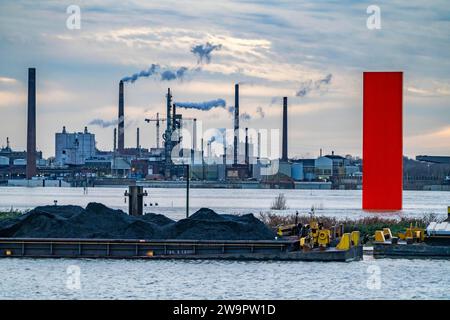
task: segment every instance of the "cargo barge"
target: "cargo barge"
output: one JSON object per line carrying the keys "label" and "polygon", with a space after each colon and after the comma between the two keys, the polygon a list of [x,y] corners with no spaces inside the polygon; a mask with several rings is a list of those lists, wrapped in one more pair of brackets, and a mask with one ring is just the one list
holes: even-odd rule
{"label": "cargo barge", "polygon": [[373,249],[373,254],[375,258],[405,258],[410,259],[415,258],[446,259],[450,259],[450,246],[444,246],[432,245],[424,243],[417,243],[409,244],[402,242],[394,244],[388,242],[386,243],[380,243],[374,244]]}
{"label": "cargo barge", "polygon": [[373,254],[375,258],[422,258],[445,259],[450,259],[450,206],[447,211],[449,216],[444,222],[431,222],[426,229],[411,226],[403,233],[399,233],[398,236],[392,236],[390,229],[386,228],[375,232],[375,240],[373,244]]}
{"label": "cargo barge", "polygon": [[316,248],[305,250],[298,247],[297,242],[282,240],[245,241],[235,240],[141,240],[93,239],[48,239],[26,238],[0,238],[0,258],[94,258],[117,259],[207,259],[230,260],[271,260],[294,261],[338,261],[345,262],[361,260],[363,255],[363,247],[359,245],[350,245],[344,251],[333,247],[327,248]]}

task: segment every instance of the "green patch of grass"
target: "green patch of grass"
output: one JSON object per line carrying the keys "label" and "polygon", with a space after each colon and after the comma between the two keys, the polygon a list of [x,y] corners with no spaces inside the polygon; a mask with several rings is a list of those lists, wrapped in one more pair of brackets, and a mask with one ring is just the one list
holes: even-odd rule
{"label": "green patch of grass", "polygon": [[25,213],[16,209],[11,208],[9,211],[0,211],[0,221],[4,220],[9,219],[17,218],[24,214]]}

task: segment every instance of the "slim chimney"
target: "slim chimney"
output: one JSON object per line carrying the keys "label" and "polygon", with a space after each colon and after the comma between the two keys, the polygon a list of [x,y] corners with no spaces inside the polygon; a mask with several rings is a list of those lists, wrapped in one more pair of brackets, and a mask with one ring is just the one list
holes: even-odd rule
{"label": "slim chimney", "polygon": [[170,131],[172,127],[171,122],[171,105],[172,97],[170,88],[168,88],[168,92],[166,96],[167,100],[166,105],[166,117],[167,131]]}
{"label": "slim chimney", "polygon": [[234,117],[234,146],[233,144],[234,150],[234,165],[237,165],[238,159],[238,154],[239,134],[239,84],[235,84],[235,96]]}
{"label": "slim chimney", "polygon": [[225,130],[223,137],[223,148],[224,152],[223,157],[223,165],[226,166],[227,150],[227,143],[226,136],[226,132]]}
{"label": "slim chimney", "polygon": [[287,97],[283,97],[283,126],[282,145],[282,161],[288,161],[288,119],[287,108],[288,106]]}
{"label": "slim chimney", "polygon": [[172,97],[170,88],[168,88],[168,91],[166,97],[167,100],[166,105],[166,123],[167,125],[164,138],[164,142],[165,164],[165,177],[170,179],[171,175],[171,168],[172,162],[171,158],[172,144],[172,135],[171,110]]}
{"label": "slim chimney", "polygon": [[27,157],[26,174],[26,178],[29,179],[36,175],[37,171],[36,166],[36,76],[36,68],[28,68],[28,98],[27,131]]}
{"label": "slim chimney", "polygon": [[113,151],[115,154],[117,147],[117,128],[114,128],[114,131],[113,136],[114,134],[113,141]]}
{"label": "slim chimney", "polygon": [[322,148],[320,148],[320,157],[322,157],[323,153]]}
{"label": "slim chimney", "polygon": [[137,127],[136,134],[136,148],[139,149],[140,149],[140,134],[139,129],[140,131],[139,127]]}
{"label": "slim chimney", "polygon": [[262,133],[258,132],[257,137],[257,142],[258,146],[256,147],[258,147],[257,151],[258,157],[258,161],[261,157],[261,134]]}
{"label": "slim chimney", "polygon": [[192,142],[191,159],[191,165],[194,165],[195,158],[195,154],[197,147],[197,120],[195,117],[193,120],[193,133]]}
{"label": "slim chimney", "polygon": [[122,80],[121,80],[119,84],[119,98],[118,119],[118,152],[123,154],[125,146],[124,141],[124,84]]}
{"label": "slim chimney", "polygon": [[201,142],[201,150],[202,166],[202,180],[205,180],[205,169],[204,152],[204,141],[202,137]]}
{"label": "slim chimney", "polygon": [[248,128],[245,128],[245,164],[248,165],[249,165],[249,147],[248,132]]}
{"label": "slim chimney", "polygon": [[177,129],[176,128],[176,104],[174,103],[172,107],[172,111],[173,115],[172,113],[173,120],[172,120],[173,122],[172,127],[173,125],[173,130]]}

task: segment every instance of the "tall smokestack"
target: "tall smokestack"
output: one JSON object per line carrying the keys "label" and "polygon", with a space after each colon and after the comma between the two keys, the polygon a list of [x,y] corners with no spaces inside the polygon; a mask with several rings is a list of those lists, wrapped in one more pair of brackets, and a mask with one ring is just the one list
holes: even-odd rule
{"label": "tall smokestack", "polygon": [[118,151],[119,153],[123,153],[125,148],[124,141],[124,84],[122,80],[121,80],[119,84],[119,98],[118,119]]}
{"label": "tall smokestack", "polygon": [[114,134],[113,141],[113,152],[116,152],[117,148],[117,128],[114,128],[114,131],[113,136]]}
{"label": "tall smokestack", "polygon": [[245,128],[245,164],[248,165],[249,165],[249,147],[248,132],[248,128]]}
{"label": "tall smokestack", "polygon": [[27,157],[26,174],[26,178],[29,179],[36,175],[37,171],[36,166],[36,77],[36,68],[28,68],[28,100],[27,123]]}
{"label": "tall smokestack", "polygon": [[262,133],[258,132],[257,137],[257,146],[258,144],[257,148],[258,147],[257,151],[258,157],[257,155],[258,159],[258,161],[261,157],[261,134]]}
{"label": "tall smokestack", "polygon": [[282,145],[282,161],[287,161],[288,159],[288,119],[287,108],[288,106],[287,97],[283,97],[283,126]]}
{"label": "tall smokestack", "polygon": [[172,97],[170,88],[168,88],[168,91],[166,97],[167,100],[166,105],[166,121],[167,127],[164,136],[164,142],[165,164],[165,177],[170,179],[171,175],[171,168],[172,162],[171,157],[172,145],[172,141],[171,134],[172,136],[171,109]]}
{"label": "tall smokestack", "polygon": [[238,159],[238,154],[239,134],[239,84],[235,84],[235,96],[234,117],[234,162],[233,162],[236,166]]}
{"label": "tall smokestack", "polygon": [[223,165],[226,166],[227,150],[227,146],[226,131],[225,132],[223,136],[223,151],[224,149],[223,158]]}
{"label": "tall smokestack", "polygon": [[140,131],[139,126],[136,131],[136,148],[139,149],[140,149],[140,134],[139,129]]}
{"label": "tall smokestack", "polygon": [[173,116],[172,120],[173,122],[172,125],[174,131],[176,128],[176,104],[174,103],[172,107],[172,118]]}
{"label": "tall smokestack", "polygon": [[195,155],[195,154],[197,147],[197,120],[195,117],[193,120],[193,133],[192,142],[191,159],[191,165],[194,165]]}

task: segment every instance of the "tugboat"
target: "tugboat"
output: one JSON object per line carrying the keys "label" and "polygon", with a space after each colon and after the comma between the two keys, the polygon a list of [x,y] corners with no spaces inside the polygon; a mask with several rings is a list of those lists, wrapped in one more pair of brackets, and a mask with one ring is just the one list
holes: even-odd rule
{"label": "tugboat", "polygon": [[399,233],[397,237],[392,236],[390,229],[386,228],[376,231],[374,237],[375,239],[373,249],[374,258],[382,258],[386,257],[393,258],[423,258],[446,259],[450,259],[450,205],[448,208],[448,218],[442,222],[431,222],[426,229],[411,225],[404,233]]}

